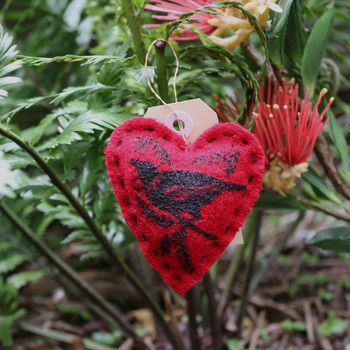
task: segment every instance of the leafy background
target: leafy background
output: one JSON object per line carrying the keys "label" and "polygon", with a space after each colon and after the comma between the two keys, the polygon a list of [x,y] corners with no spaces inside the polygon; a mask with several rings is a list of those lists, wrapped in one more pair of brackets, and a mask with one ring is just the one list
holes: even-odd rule
{"label": "leafy background", "polygon": [[[350,247],[349,238],[349,199],[344,192],[350,181],[348,137],[349,133],[350,45],[350,6],[346,1],[284,0],[278,2],[285,9],[282,15],[270,13],[272,22],[266,33],[254,34],[250,40],[262,55],[269,55],[272,64],[285,67],[287,80],[294,77],[303,88],[311,87],[315,97],[325,86],[329,91],[327,97],[338,96],[324,134],[343,182],[342,189],[337,187],[314,155],[311,162],[313,170],[305,174],[288,198],[265,190],[245,226],[246,245],[238,247],[229,247],[218,263],[211,269],[209,279],[200,283],[187,298],[188,305],[197,305],[197,310],[186,309],[186,301],[169,291],[147,264],[124,221],[106,174],[103,150],[113,129],[129,117],[144,114],[147,108],[159,104],[147,87],[142,59],[122,7],[129,1],[93,0],[7,0],[2,3],[0,13],[0,120],[3,128],[11,137],[0,136],[0,322],[0,341],[10,348],[15,344],[28,348],[28,341],[36,349],[44,339],[56,340],[58,345],[72,341],[68,334],[74,333],[79,339],[70,346],[74,349],[117,348],[131,339],[158,348],[187,349],[194,340],[188,335],[199,327],[203,349],[210,348],[220,332],[221,345],[231,350],[253,347],[267,349],[296,346],[301,349],[348,349],[350,344],[349,325],[350,276],[348,269]],[[237,93],[247,102],[255,100],[258,86],[255,76],[261,70],[243,45],[232,54],[219,47],[213,48],[205,37],[200,41],[189,43],[173,43],[180,57],[180,72],[177,84],[179,101],[200,97],[211,106],[215,105],[214,94],[222,98]],[[144,47],[148,48],[154,39],[168,36],[181,22],[168,26],[162,25],[159,30],[143,30]],[[152,23],[151,13],[142,10],[146,2],[133,0],[141,24]],[[148,72],[154,85],[160,84],[152,50]],[[174,73],[174,61],[171,51],[166,49],[165,60],[168,77]],[[238,307],[236,301],[247,301],[249,295],[250,306]],[[154,306],[149,306],[148,291],[154,298]],[[218,331],[212,323],[213,318],[221,326]],[[170,79],[168,99],[173,99]],[[62,265],[51,264],[54,256]],[[39,153],[37,158],[33,157],[32,147]],[[129,268],[128,279],[121,272]],[[211,310],[212,301],[218,308]],[[47,288],[51,279],[54,287]]]}

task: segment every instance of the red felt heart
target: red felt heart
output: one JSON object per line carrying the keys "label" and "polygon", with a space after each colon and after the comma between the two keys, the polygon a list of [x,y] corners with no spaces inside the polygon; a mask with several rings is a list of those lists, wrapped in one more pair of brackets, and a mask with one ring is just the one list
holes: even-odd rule
{"label": "red felt heart", "polygon": [[263,152],[257,140],[250,132],[235,124],[217,124],[206,131],[191,145],[187,146],[181,136],[155,120],[136,117],[125,122],[114,131],[105,151],[108,174],[121,207],[123,216],[131,230],[138,240],[141,249],[152,266],[177,293],[183,295],[205,274],[222,253],[234,237],[252,208],[262,187],[262,179],[265,161]]}

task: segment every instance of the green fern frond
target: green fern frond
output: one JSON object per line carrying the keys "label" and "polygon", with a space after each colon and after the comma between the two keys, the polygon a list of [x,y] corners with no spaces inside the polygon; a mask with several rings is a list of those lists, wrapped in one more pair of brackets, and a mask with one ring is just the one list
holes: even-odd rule
{"label": "green fern frond", "polygon": [[7,96],[8,92],[1,87],[22,82],[20,78],[12,76],[4,76],[16,70],[22,66],[22,61],[18,60],[17,61],[13,61],[16,56],[18,52],[16,49],[16,45],[11,46],[12,41],[12,37],[5,33],[1,25],[0,26],[0,100]]}

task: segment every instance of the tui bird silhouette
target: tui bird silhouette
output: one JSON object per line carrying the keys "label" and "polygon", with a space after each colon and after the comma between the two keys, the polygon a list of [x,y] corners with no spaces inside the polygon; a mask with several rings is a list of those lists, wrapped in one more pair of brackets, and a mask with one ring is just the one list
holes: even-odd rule
{"label": "tui bird silhouette", "polygon": [[[167,211],[177,218],[180,223],[187,222],[187,227],[194,228],[193,222],[201,218],[201,207],[209,203],[219,196],[224,191],[244,191],[247,186],[225,182],[219,179],[203,173],[184,170],[159,170],[156,165],[150,162],[131,159],[129,162],[137,169],[138,176],[132,181],[137,191],[145,191],[147,197],[151,203],[161,210]],[[187,212],[194,217],[191,219],[185,219],[179,214]]]}

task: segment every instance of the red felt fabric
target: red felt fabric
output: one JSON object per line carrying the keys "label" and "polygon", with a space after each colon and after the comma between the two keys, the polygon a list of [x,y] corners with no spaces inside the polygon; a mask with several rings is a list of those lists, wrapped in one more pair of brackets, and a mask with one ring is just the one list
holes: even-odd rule
{"label": "red felt fabric", "polygon": [[136,117],[125,122],[114,131],[105,151],[108,174],[122,210],[122,214],[131,230],[138,240],[142,251],[151,265],[178,294],[183,295],[204,275],[224,251],[246,219],[258,197],[261,189],[265,161],[263,152],[256,138],[249,132],[237,124],[218,124],[207,130],[191,145],[187,146],[181,136],[155,120]]}

